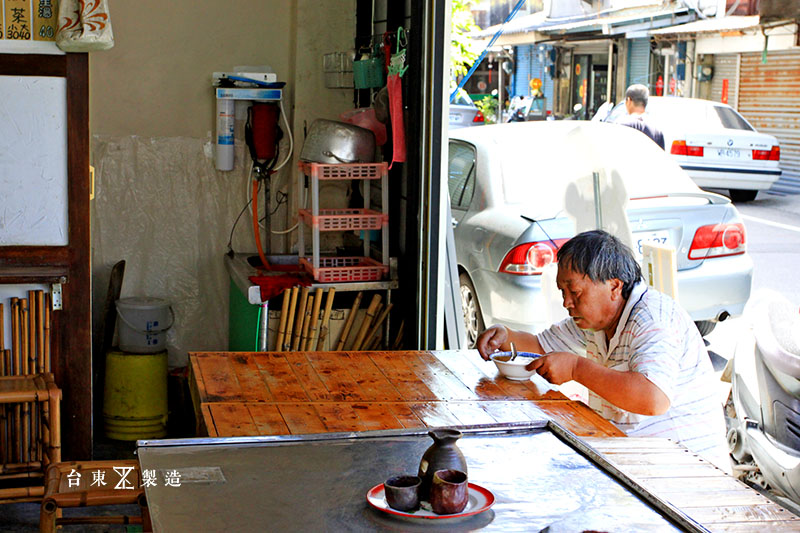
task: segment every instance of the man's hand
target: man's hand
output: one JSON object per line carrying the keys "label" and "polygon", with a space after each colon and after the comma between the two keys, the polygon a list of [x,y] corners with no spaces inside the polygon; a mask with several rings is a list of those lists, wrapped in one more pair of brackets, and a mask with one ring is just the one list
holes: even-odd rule
{"label": "man's hand", "polygon": [[494,325],[482,332],[476,341],[476,347],[484,360],[489,360],[491,354],[498,350],[502,350],[502,346],[508,341],[509,333],[507,327],[500,325]]}
{"label": "man's hand", "polygon": [[567,352],[552,352],[535,359],[530,364],[526,365],[526,369],[535,371],[549,382],[557,385],[574,380],[575,369],[581,356]]}
{"label": "man's hand", "polygon": [[491,354],[497,350],[505,351],[509,351],[511,342],[513,342],[518,351],[529,351],[535,353],[542,353],[542,348],[536,336],[529,333],[513,330],[501,325],[494,325],[482,332],[476,341],[476,347],[484,360],[489,360]]}

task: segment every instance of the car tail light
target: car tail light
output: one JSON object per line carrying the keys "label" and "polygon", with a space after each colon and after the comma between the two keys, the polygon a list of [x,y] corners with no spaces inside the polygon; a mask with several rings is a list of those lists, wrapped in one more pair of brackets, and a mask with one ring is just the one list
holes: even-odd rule
{"label": "car tail light", "polygon": [[472,122],[475,123],[483,123],[485,120],[484,116],[480,110],[478,110]]}
{"label": "car tail light", "polygon": [[704,148],[701,146],[688,146],[684,140],[675,140],[672,144],[670,152],[671,154],[678,155],[692,156],[703,157],[704,153]]}
{"label": "car tail light", "polygon": [[752,160],[765,160],[780,161],[780,146],[774,146],[769,150],[752,150]]}
{"label": "car tail light", "polygon": [[720,224],[708,225],[698,228],[694,236],[688,255],[689,259],[705,259],[724,256],[743,254],[746,249],[746,238],[744,226],[740,223],[732,223],[728,224]]}
{"label": "car tail light", "polygon": [[500,266],[499,272],[517,275],[541,275],[544,269],[548,264],[556,262],[556,254],[558,250],[568,239],[558,239],[554,241],[542,241],[526,243],[516,246],[507,253]]}

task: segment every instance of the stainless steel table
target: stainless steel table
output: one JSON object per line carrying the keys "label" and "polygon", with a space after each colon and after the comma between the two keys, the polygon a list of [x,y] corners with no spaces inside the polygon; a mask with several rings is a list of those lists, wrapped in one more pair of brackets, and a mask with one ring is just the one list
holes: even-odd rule
{"label": "stainless steel table", "polygon": [[[455,520],[413,520],[395,517],[371,508],[366,502],[366,491],[394,474],[416,472],[420,458],[432,441],[424,430],[400,430],[296,436],[140,441],[137,447],[142,471],[156,471],[156,483],[145,490],[155,531],[403,531],[426,530],[463,531],[479,529],[509,531],[707,531],[682,512],[643,489],[558,425],[544,421],[525,424],[463,428],[464,437],[457,442],[468,461],[469,480],[491,490],[497,499],[494,507],[484,513]],[[180,487],[164,485],[169,476],[174,482],[178,471]]]}

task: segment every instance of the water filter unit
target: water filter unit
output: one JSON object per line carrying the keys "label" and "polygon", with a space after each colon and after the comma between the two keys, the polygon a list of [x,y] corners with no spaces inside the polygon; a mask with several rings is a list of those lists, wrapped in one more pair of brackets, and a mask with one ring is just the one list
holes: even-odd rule
{"label": "water filter unit", "polygon": [[[213,84],[218,86],[221,82],[221,78],[227,77],[227,83],[242,83],[246,85],[256,85],[252,87],[215,87],[216,105],[216,168],[221,171],[231,171],[234,167],[234,158],[235,100],[241,100],[280,103],[282,96],[282,90],[273,86],[283,87],[283,82],[268,82],[255,79],[251,80],[243,79],[241,75],[222,75],[226,73],[214,73]],[[266,84],[270,87],[262,87]]]}
{"label": "water filter unit", "polygon": [[217,112],[216,168],[222,171],[229,171],[233,170],[234,164],[234,132],[235,118],[234,114],[235,106],[235,101],[232,99],[227,99],[217,98],[216,103]]}

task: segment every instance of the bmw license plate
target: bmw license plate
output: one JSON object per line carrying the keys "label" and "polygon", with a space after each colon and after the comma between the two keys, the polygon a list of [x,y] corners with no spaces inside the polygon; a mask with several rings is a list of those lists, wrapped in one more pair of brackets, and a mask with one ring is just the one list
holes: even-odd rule
{"label": "bmw license plate", "polygon": [[634,253],[639,257],[641,257],[643,253],[643,244],[650,242],[658,244],[667,245],[671,244],[669,236],[669,232],[665,230],[657,231],[635,233],[633,234],[634,248]]}
{"label": "bmw license plate", "polygon": [[717,152],[718,157],[730,159],[739,159],[741,155],[740,150],[736,149],[718,149]]}

